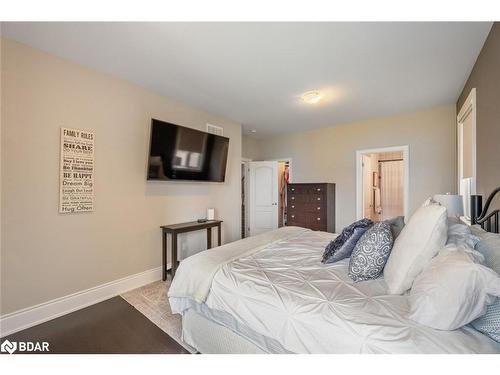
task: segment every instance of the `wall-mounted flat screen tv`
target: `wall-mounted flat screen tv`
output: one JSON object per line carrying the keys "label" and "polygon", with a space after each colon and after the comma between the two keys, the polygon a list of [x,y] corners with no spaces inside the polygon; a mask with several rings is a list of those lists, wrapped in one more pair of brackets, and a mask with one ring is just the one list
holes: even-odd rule
{"label": "wall-mounted flat screen tv", "polygon": [[148,164],[148,180],[190,180],[224,182],[229,144],[228,138],[173,124],[154,119],[152,119],[150,145]]}

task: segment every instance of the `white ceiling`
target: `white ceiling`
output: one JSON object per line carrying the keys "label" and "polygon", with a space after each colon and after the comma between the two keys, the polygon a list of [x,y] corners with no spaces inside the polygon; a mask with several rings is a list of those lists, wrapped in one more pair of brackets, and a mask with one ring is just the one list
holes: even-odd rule
{"label": "white ceiling", "polygon": [[[491,23],[465,23],[2,23],[2,35],[127,80],[165,95],[242,123],[245,132],[255,128],[259,137],[286,132],[322,127],[454,103],[461,91],[491,27]],[[319,88],[325,95],[325,99],[317,105],[304,104],[298,97],[302,92]]]}

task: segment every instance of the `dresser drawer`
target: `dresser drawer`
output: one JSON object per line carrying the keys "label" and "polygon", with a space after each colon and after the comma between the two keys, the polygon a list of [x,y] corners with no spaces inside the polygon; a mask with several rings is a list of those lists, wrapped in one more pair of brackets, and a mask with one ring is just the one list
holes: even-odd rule
{"label": "dresser drawer", "polygon": [[293,226],[306,227],[306,226],[305,222],[302,222],[294,219],[288,218],[287,225],[288,226]]}
{"label": "dresser drawer", "polygon": [[324,211],[320,213],[316,213],[298,212],[290,211],[288,214],[288,222],[294,221],[294,222],[306,224],[306,225],[326,223],[327,219],[326,213]]}
{"label": "dresser drawer", "polygon": [[288,187],[288,194],[323,194],[326,192],[326,188],[325,184],[290,184]]}
{"label": "dresser drawer", "polygon": [[313,203],[320,204],[326,201],[326,196],[323,194],[289,194],[288,197],[288,204],[301,203]]}
{"label": "dresser drawer", "polygon": [[288,212],[306,213],[315,214],[321,214],[325,212],[327,207],[325,201],[309,202],[303,202],[299,201],[295,202],[293,201],[288,204]]}
{"label": "dresser drawer", "polygon": [[321,222],[311,223],[300,220],[295,221],[293,219],[288,221],[287,226],[297,226],[310,229],[312,230],[321,231],[327,231],[328,225],[326,221]]}

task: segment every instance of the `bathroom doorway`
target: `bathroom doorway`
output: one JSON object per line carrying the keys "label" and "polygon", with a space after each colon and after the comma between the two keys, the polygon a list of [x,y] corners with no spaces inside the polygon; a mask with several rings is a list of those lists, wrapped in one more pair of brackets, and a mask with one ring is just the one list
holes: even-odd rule
{"label": "bathroom doorway", "polygon": [[408,198],[408,146],[396,147],[357,151],[357,172],[358,177],[357,186],[357,219],[368,218],[374,221],[381,221],[400,216],[407,216]]}

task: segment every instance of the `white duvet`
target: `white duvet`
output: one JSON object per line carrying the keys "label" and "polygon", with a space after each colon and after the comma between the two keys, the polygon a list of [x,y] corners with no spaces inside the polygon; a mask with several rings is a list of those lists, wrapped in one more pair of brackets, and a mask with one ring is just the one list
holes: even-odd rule
{"label": "white duvet", "polygon": [[[231,315],[236,326],[244,326],[261,335],[276,341],[287,351],[298,353],[500,353],[500,345],[472,328],[466,327],[453,331],[440,331],[422,326],[408,320],[408,296],[387,295],[384,279],[355,283],[348,277],[348,260],[326,265],[320,263],[322,252],[327,244],[336,235],[295,228],[292,234],[289,230],[284,238],[260,247],[254,251],[248,251],[221,263],[213,277],[207,299],[203,301],[209,309]],[[174,280],[177,297],[190,297],[182,294],[183,277],[178,279]],[[183,311],[179,299],[172,298],[173,310]],[[187,266],[184,275],[189,271],[194,275],[197,269]]]}

